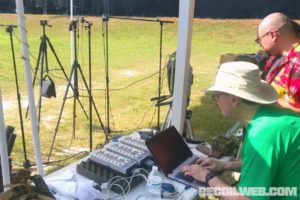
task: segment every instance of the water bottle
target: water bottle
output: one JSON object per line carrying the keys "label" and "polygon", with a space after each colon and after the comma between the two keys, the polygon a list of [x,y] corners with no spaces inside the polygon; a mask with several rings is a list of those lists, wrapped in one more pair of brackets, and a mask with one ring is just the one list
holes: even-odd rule
{"label": "water bottle", "polygon": [[161,198],[161,194],[162,178],[159,172],[158,173],[158,168],[157,166],[153,166],[151,171],[148,176],[147,185],[147,200],[160,200]]}

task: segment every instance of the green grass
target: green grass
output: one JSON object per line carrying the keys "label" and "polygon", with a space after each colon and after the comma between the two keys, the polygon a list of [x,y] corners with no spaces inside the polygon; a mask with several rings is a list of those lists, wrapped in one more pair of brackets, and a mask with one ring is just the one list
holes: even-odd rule
{"label": "green grass", "polygon": [[[158,76],[142,81],[129,88],[121,90],[113,90],[127,85],[156,72],[159,66],[159,23],[154,23],[109,19],[109,68],[111,95],[111,127],[114,132],[125,134],[130,133],[140,128],[155,126],[157,118],[156,114],[152,122],[154,108],[149,98],[156,97]],[[216,105],[212,103],[210,96],[205,95],[203,91],[212,84],[221,53],[247,53],[256,52],[259,48],[254,42],[258,20],[224,20],[194,19],[192,40],[191,61],[193,68],[194,77],[191,97],[190,108],[193,112],[192,125],[197,138],[205,139],[209,141],[211,136],[224,133],[231,126],[233,122],[222,117]],[[0,83],[5,106],[4,111],[5,123],[16,127],[17,139],[12,156],[15,162],[19,163],[23,162],[21,139],[14,78],[9,38],[3,26],[0,30]],[[47,33],[67,73],[70,73],[70,46],[68,26],[69,21],[68,17],[52,16],[28,15],[26,21],[30,51],[34,57],[37,57],[42,29],[39,23],[39,19],[48,19],[53,28],[47,28]],[[88,147],[88,120],[83,116],[82,111],[77,103],[76,139],[72,140],[72,112],[73,100],[69,99],[66,103],[56,140],[53,160],[65,158],[64,152],[71,146],[76,149]],[[105,115],[105,76],[103,52],[103,45],[101,19],[97,17],[87,17],[93,22],[92,31],[92,59],[94,99],[103,121],[106,122]],[[54,99],[43,99],[40,136],[43,159],[47,158],[59,112],[63,100],[62,98],[67,84],[60,71],[55,71],[53,77],[55,81],[58,97]],[[177,45],[177,19],[171,18],[168,20],[174,20],[175,24],[167,24],[163,26],[163,66],[166,61],[167,55],[173,52]],[[79,62],[84,72],[85,77],[88,78],[88,50],[87,31],[80,26],[79,51]],[[15,49],[22,100],[26,101],[27,97],[21,52],[19,41],[14,36]],[[34,160],[33,145],[31,133],[30,119],[25,119],[25,127],[27,147],[30,160]],[[95,128],[101,132],[94,132],[94,149],[98,143],[103,143],[103,133],[99,128],[99,124],[94,113]],[[17,24],[16,15],[0,15],[0,21],[4,24]],[[53,69],[59,66],[49,53],[49,68]],[[88,112],[88,98],[80,99]],[[163,90],[163,94],[168,94],[167,83],[165,78]],[[38,85],[35,85],[35,98],[39,97]],[[37,61],[31,56],[31,64],[34,69]],[[163,107],[161,116],[162,120],[168,107]],[[83,81],[79,80],[79,87],[83,89]],[[15,29],[15,34],[19,39],[19,30]],[[23,115],[25,112],[26,102],[23,102]],[[7,107],[9,102],[12,107]],[[81,90],[81,94],[87,94]]]}

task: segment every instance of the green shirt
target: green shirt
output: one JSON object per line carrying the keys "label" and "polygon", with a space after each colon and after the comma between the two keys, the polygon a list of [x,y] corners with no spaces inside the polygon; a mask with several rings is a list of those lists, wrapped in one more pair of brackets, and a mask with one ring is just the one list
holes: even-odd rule
{"label": "green shirt", "polygon": [[269,187],[297,187],[297,196],[280,196],[252,196],[249,198],[256,199],[300,199],[300,115],[290,110],[271,106],[261,106],[257,111],[247,128],[243,143],[241,177],[238,187],[238,189],[241,193],[242,187],[264,187],[268,193]]}

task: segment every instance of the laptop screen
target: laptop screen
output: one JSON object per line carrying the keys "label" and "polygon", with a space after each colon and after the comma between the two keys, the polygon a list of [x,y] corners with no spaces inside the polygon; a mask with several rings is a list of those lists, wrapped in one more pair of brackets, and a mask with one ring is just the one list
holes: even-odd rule
{"label": "laptop screen", "polygon": [[146,141],[146,144],[149,150],[157,163],[164,173],[166,175],[167,175],[172,172],[175,168],[187,159],[193,155],[191,151],[179,133],[174,126],[172,126],[167,129],[156,135],[152,138],[150,140]]}

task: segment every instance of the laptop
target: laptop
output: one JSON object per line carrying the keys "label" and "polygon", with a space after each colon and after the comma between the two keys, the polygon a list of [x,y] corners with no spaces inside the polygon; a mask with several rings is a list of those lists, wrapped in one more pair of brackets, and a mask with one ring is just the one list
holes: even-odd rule
{"label": "laptop", "polygon": [[185,176],[181,171],[182,166],[194,164],[200,157],[194,156],[192,152],[188,146],[174,126],[172,126],[160,132],[156,135],[150,139],[146,141],[146,145],[148,148],[157,164],[165,175],[171,179],[198,189],[198,188],[205,186],[205,183],[197,181],[197,180],[190,176]]}

